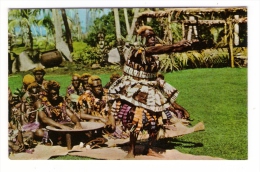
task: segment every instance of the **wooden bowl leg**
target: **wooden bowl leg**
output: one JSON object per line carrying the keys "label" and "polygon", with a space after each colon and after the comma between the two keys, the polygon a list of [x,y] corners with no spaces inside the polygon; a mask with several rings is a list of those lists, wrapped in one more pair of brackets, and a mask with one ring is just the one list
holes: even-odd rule
{"label": "wooden bowl leg", "polygon": [[71,134],[70,133],[66,133],[66,139],[67,149],[70,150],[72,149],[71,138]]}

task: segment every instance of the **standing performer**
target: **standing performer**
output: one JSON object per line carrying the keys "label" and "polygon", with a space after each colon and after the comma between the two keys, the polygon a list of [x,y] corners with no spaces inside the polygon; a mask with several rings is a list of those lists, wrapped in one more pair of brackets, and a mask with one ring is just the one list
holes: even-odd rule
{"label": "standing performer", "polygon": [[[171,45],[156,45],[155,33],[150,26],[141,26],[138,30],[137,34],[145,41],[145,46],[131,47],[131,53],[126,59],[123,70],[123,75],[110,86],[108,93],[108,102],[113,102],[107,106],[108,110],[114,117],[117,122],[120,121],[125,129],[130,130],[130,146],[126,158],[133,158],[135,155],[135,144],[140,130],[148,130],[149,136],[148,144],[144,151],[144,154],[155,156],[161,156],[151,149],[152,145],[156,139],[159,129],[158,118],[161,117],[163,112],[167,115],[167,111],[171,104],[175,107],[184,110],[181,106],[177,105],[175,101],[178,95],[178,91],[173,87],[168,84],[162,79],[157,77],[157,73],[159,69],[159,59],[157,55],[160,54],[185,51],[190,49],[193,42],[184,40],[178,43]],[[166,118],[171,119],[170,114]]]}

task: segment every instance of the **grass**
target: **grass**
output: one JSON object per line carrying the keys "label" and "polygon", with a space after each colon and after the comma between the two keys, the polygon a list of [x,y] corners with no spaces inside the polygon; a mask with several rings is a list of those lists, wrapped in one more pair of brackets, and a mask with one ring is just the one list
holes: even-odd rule
{"label": "grass", "polygon": [[247,139],[248,118],[247,111],[247,69],[243,68],[222,68],[220,69],[205,69],[185,70],[178,72],[166,74],[166,80],[180,90],[180,93],[177,102],[185,107],[190,113],[192,118],[194,119],[193,124],[197,123],[199,121],[204,121],[206,130],[202,132],[195,133],[178,138],[181,141],[197,143],[202,143],[204,146],[188,148],[181,145],[175,148],[184,153],[189,153],[197,155],[206,155],[228,159],[236,160],[239,159],[247,159],[248,154],[247,153],[248,144]]}
{"label": "grass", "polygon": [[[170,139],[170,146],[180,151],[181,152],[196,155],[203,155],[217,157],[232,160],[244,160],[248,159],[248,132],[247,95],[247,68],[215,68],[213,69],[196,69],[184,70],[165,74],[165,80],[180,91],[177,102],[188,110],[191,115],[193,125],[200,121],[203,121],[205,125],[205,131],[192,133],[192,134],[181,136],[176,138]],[[47,72],[45,79],[53,79],[61,83],[61,95],[64,95],[66,87],[70,84],[71,75],[58,74]],[[9,76],[8,82],[11,89],[20,88],[22,79],[22,76],[26,73],[21,73]],[[101,77],[103,85],[108,82],[111,71],[109,70],[100,70],[98,71],[91,71],[92,74],[97,74]],[[87,159],[89,158],[84,158],[68,156],[53,158],[54,159]]]}
{"label": "grass", "polygon": [[65,155],[67,156],[63,156],[51,157],[50,160],[94,160],[92,158],[84,157],[77,156]]}

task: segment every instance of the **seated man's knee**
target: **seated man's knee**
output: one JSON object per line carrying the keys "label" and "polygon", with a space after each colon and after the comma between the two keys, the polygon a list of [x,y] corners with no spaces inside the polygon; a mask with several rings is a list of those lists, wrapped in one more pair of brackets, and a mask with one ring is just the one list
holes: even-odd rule
{"label": "seated man's knee", "polygon": [[39,139],[43,138],[44,134],[44,131],[41,129],[37,129],[35,132],[35,137]]}

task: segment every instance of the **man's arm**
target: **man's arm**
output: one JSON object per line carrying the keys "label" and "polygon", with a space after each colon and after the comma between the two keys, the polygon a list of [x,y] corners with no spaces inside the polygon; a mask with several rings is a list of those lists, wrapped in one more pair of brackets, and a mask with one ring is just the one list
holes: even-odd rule
{"label": "man's arm", "polygon": [[66,108],[66,112],[72,121],[75,125],[75,129],[82,129],[82,126],[81,126],[79,118],[73,113],[70,109]]}
{"label": "man's arm", "polygon": [[192,48],[191,47],[191,46],[193,42],[197,42],[196,40],[192,41],[183,40],[179,42],[172,45],[168,45],[156,46],[146,47],[145,50],[146,54],[152,54],[150,55],[155,54],[161,54],[173,52],[181,52],[186,51]]}
{"label": "man's arm", "polygon": [[[70,129],[72,128],[68,127],[56,122],[47,116],[43,110],[39,110],[39,114],[38,112],[39,119],[42,120],[40,121],[47,125],[56,127],[57,128],[66,129]],[[42,104],[40,100],[36,101],[34,105],[35,109],[40,109],[42,106]]]}
{"label": "man's arm", "polygon": [[80,113],[80,117],[81,119],[92,120],[101,120],[101,122],[105,123],[108,121],[106,119],[101,117],[95,116],[90,115],[85,113],[84,110],[81,109],[79,113]]}

